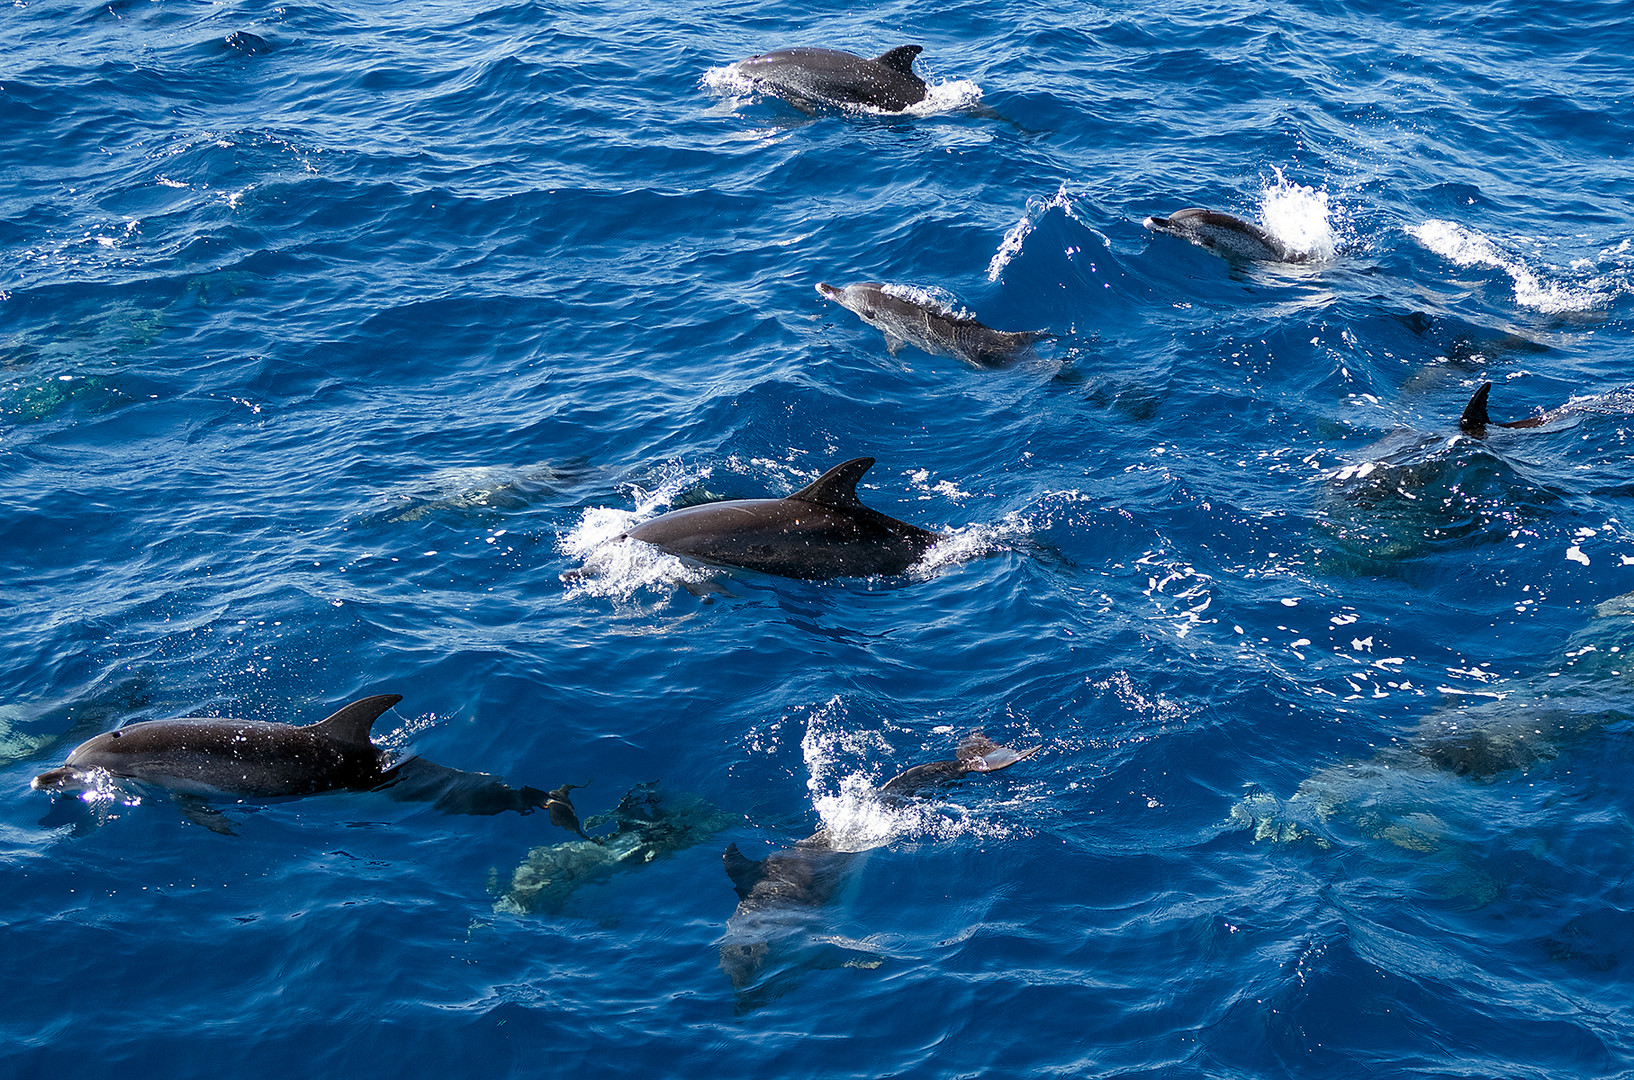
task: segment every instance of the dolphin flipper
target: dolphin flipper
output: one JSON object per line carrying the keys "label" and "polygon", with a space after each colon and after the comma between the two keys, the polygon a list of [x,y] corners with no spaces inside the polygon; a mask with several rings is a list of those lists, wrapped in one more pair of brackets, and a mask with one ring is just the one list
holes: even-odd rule
{"label": "dolphin flipper", "polygon": [[174,795],[174,801],[184,819],[208,829],[220,835],[232,836],[236,835],[231,822],[227,817],[201,797],[179,793]]}

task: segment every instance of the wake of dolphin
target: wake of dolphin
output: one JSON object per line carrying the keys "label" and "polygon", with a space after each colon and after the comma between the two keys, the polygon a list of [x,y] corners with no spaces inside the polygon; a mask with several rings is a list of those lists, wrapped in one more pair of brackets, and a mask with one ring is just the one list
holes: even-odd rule
{"label": "wake of dolphin", "polygon": [[[1579,285],[1546,280],[1525,260],[1478,230],[1466,228],[1450,221],[1430,219],[1405,231],[1425,248],[1460,267],[1478,267],[1500,270],[1512,280],[1516,304],[1547,314],[1583,312],[1605,307],[1619,291],[1627,291],[1629,286],[1600,275],[1591,275]],[[1586,270],[1590,265],[1586,259],[1573,263],[1573,269]]]}

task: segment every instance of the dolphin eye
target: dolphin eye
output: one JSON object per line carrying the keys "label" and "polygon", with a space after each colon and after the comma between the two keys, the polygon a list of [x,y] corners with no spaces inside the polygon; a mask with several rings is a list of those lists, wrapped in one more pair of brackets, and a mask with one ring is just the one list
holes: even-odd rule
{"label": "dolphin eye", "polygon": [[117,739],[122,737],[122,731],[116,730],[110,733],[110,737]]}

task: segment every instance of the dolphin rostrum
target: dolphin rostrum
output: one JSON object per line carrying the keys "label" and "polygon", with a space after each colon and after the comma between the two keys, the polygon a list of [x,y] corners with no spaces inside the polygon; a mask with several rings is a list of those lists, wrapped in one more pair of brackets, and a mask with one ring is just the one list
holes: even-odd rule
{"label": "dolphin rostrum", "polygon": [[192,717],[141,722],[98,735],[75,747],[64,765],[37,775],[32,788],[57,792],[97,787],[108,778],[128,780],[171,792],[190,818],[217,831],[230,831],[221,816],[201,803],[206,798],[262,799],[342,790],[382,790],[396,800],[430,802],[446,813],[495,814],[511,809],[523,814],[537,808],[548,809],[552,822],[583,836],[569,797],[570,784],[550,793],[529,787],[514,790],[494,775],[450,769],[415,757],[393,765],[369,739],[374,720],[401,700],[401,695],[385,694],[355,700],[320,722],[303,726],[241,719]]}
{"label": "dolphin rostrum", "polygon": [[708,563],[749,569],[787,577],[816,580],[845,576],[899,575],[920,560],[940,536],[864,506],[855,492],[858,481],[876,462],[869,456],[838,464],[807,486],[787,497],[720,501],[674,510],[638,526],[619,537],[643,541],[670,553]]}
{"label": "dolphin rostrum", "polygon": [[1047,331],[1004,332],[993,329],[967,315],[951,312],[937,304],[914,298],[913,291],[873,282],[864,282],[838,287],[824,283],[815,285],[820,295],[841,305],[884,333],[889,351],[894,357],[903,344],[911,344],[929,354],[953,357],[978,367],[995,366],[1016,358],[1035,342],[1053,336]]}
{"label": "dolphin rostrum", "polygon": [[1227,213],[1201,208],[1187,208],[1165,217],[1151,216],[1144,219],[1144,226],[1154,231],[1178,237],[1228,258],[1262,261],[1301,262],[1310,260],[1313,254],[1294,249],[1258,225]]}
{"label": "dolphin rostrum", "polygon": [[775,95],[810,113],[818,106],[865,106],[896,113],[926,99],[927,85],[913,72],[913,62],[923,46],[907,45],[891,49],[872,60],[840,50],[817,48],[789,48],[756,55],[729,65],[729,71],[753,84],[759,90]]}
{"label": "dolphin rostrum", "polygon": [[[852,863],[861,852],[838,849],[826,826],[809,837],[760,861],[751,860],[732,843],[723,853],[723,864],[740,900],[729,922],[727,940],[720,948],[721,966],[737,991],[743,991],[755,983],[773,957],[774,944],[800,930],[799,909],[812,909],[828,903],[845,883]],[[1035,755],[1038,745],[1021,751],[996,745],[979,733],[962,741],[953,760],[921,764],[904,771],[874,790],[873,798],[887,805],[897,804],[935,787],[959,780],[972,773],[992,773]]]}

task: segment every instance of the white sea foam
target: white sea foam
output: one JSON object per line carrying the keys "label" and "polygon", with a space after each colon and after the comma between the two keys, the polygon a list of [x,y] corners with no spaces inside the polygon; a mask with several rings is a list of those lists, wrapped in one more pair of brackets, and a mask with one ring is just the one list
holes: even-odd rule
{"label": "white sea foam", "polygon": [[1276,180],[1261,195],[1260,212],[1261,222],[1266,231],[1281,241],[1292,251],[1318,259],[1329,259],[1335,254],[1336,242],[1327,192],[1286,180],[1279,169],[1274,171]]}
{"label": "white sea foam", "polygon": [[1049,200],[1030,198],[1020,220],[1007,231],[989,265],[987,275],[989,282],[996,282],[1004,270],[1020,252],[1026,239],[1036,227],[1038,222],[1052,209],[1069,209],[1069,200],[1064,183]]}
{"label": "white sea foam", "polygon": [[1611,298],[1603,280],[1594,277],[1584,284],[1565,284],[1555,281],[1547,281],[1518,255],[1504,250],[1493,239],[1482,233],[1445,220],[1431,219],[1407,230],[1408,234],[1426,248],[1459,266],[1497,269],[1508,275],[1513,282],[1515,299],[1520,306],[1552,314],[1590,310],[1605,305]]}
{"label": "white sea foam", "polygon": [[936,799],[912,799],[893,804],[880,800],[876,788],[912,764],[954,757],[955,744],[932,749],[908,762],[886,762],[891,746],[881,731],[852,728],[844,701],[838,696],[812,711],[801,745],[814,807],[826,830],[828,840],[837,850],[859,852],[879,847],[898,839],[924,837],[947,839],[968,833],[992,838],[1008,835],[1010,829],[990,815],[979,814],[958,803]]}
{"label": "white sea foam", "polygon": [[600,506],[586,509],[575,526],[557,539],[560,553],[581,560],[580,568],[562,576],[571,594],[628,600],[643,589],[672,590],[676,585],[693,586],[704,584],[709,572],[640,541],[623,538],[623,534],[666,508],[680,491],[708,476],[708,471],[693,473],[675,468],[650,492],[634,487],[630,488],[635,507],[632,511]]}
{"label": "white sea foam", "polygon": [[885,283],[881,290],[888,294],[931,310],[953,319],[969,319],[974,318],[973,314],[963,307],[955,296],[939,288],[893,283]]}

